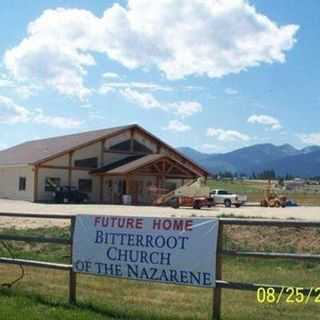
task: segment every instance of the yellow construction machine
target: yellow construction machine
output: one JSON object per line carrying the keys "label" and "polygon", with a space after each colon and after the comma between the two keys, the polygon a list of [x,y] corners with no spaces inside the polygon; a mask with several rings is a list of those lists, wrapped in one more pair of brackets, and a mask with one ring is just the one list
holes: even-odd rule
{"label": "yellow construction machine", "polygon": [[260,202],[260,206],[263,207],[274,207],[278,208],[282,207],[282,208],[286,207],[287,203],[287,196],[278,194],[273,188],[270,180],[269,179],[267,188],[265,189],[264,196],[264,200],[263,198]]}

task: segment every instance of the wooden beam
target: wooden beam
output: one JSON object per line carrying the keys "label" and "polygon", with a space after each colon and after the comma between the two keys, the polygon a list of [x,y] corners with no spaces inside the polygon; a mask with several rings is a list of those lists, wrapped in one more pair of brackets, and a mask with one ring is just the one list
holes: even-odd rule
{"label": "wooden beam", "polygon": [[101,141],[100,150],[100,166],[103,166],[104,164],[104,159],[105,145],[106,139],[104,139]]}
{"label": "wooden beam", "polygon": [[130,152],[133,152],[134,150],[134,128],[131,128],[130,131]]}
{"label": "wooden beam", "polygon": [[125,178],[126,184],[126,194],[130,194],[130,179],[128,174]]}
{"label": "wooden beam", "polygon": [[130,151],[114,150],[106,149],[105,148],[104,153],[119,154],[137,155],[146,155],[149,153],[141,152],[134,152],[136,151],[132,152]]}
{"label": "wooden beam", "polygon": [[72,269],[72,265],[70,264],[65,264],[46,262],[33,260],[19,259],[0,257],[0,263],[4,264],[21,265],[34,267],[39,268],[44,268],[51,269],[68,271]]}
{"label": "wooden beam", "polygon": [[[217,253],[218,253],[216,261],[216,279],[218,280],[222,280],[222,273],[223,257],[219,254],[222,252],[223,248],[223,225],[219,224],[218,234],[217,247]],[[221,310],[221,288],[217,287],[213,289],[212,318],[214,320],[220,320]]]}
{"label": "wooden beam", "polygon": [[104,202],[104,176],[102,176],[104,175],[100,176],[100,189],[99,200],[101,204]]}
{"label": "wooden beam", "polygon": [[[174,163],[176,162],[165,160],[169,163],[175,168],[182,171],[183,172],[188,175],[192,174],[191,175],[193,174],[191,173],[190,172],[191,171],[188,167],[184,168],[180,163],[180,166],[178,161],[178,163]],[[166,172],[169,173],[169,170]],[[190,170],[189,172],[188,169],[189,170]],[[171,168],[170,169],[171,171]]]}
{"label": "wooden beam", "polygon": [[175,166],[176,165],[172,164],[171,165],[166,172],[168,175],[170,173]]}
{"label": "wooden beam", "polygon": [[155,169],[155,171],[160,173],[161,171],[156,164],[153,164],[151,167]]}
{"label": "wooden beam", "polygon": [[119,176],[126,177],[127,175],[132,176],[146,176],[157,177],[162,178],[160,177],[169,178],[175,178],[188,179],[192,179],[196,177],[196,176],[191,175],[175,174],[165,174],[154,172],[140,171],[136,170],[136,171],[125,174],[114,173],[110,174],[101,174],[100,177],[101,175],[108,176]]}
{"label": "wooden beam", "polygon": [[71,170],[69,169],[73,170],[86,171],[90,171],[95,169],[97,168],[86,168],[71,166],[62,166],[46,165],[39,165],[38,168],[54,169],[65,170]]}
{"label": "wooden beam", "polygon": [[68,171],[68,184],[70,188],[72,184],[72,162],[73,152],[71,152],[73,151],[69,152],[69,156]]}
{"label": "wooden beam", "polygon": [[154,163],[153,166],[157,168],[157,172],[161,172],[162,170],[162,169],[158,167],[158,163]]}
{"label": "wooden beam", "polygon": [[4,240],[7,241],[21,241],[30,242],[45,243],[64,244],[71,244],[71,240],[69,239],[56,238],[52,237],[34,236],[19,236],[7,234],[1,234],[0,237],[0,241]]}
{"label": "wooden beam", "polygon": [[39,185],[38,180],[39,180],[38,173],[39,169],[38,166],[35,166],[34,169],[34,180],[33,197],[33,201],[36,202],[38,201],[38,183]]}

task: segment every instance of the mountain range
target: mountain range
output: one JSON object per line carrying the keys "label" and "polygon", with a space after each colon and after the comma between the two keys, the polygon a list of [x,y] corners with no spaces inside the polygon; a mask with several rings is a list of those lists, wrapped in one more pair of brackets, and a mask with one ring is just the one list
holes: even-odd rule
{"label": "mountain range", "polygon": [[309,177],[320,176],[320,146],[309,146],[302,149],[298,149],[289,144],[280,145],[266,144],[257,144],[251,146],[238,149],[227,153],[213,154],[203,153],[189,147],[180,147],[178,150],[205,168],[211,173],[215,173],[227,171],[234,173],[242,173],[247,175],[273,169],[280,176],[284,176],[288,174],[297,177]]}

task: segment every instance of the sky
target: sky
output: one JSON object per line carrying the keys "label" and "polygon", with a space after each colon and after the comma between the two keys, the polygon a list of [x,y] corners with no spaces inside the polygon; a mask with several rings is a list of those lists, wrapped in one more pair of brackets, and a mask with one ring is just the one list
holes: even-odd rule
{"label": "sky", "polygon": [[320,1],[271,0],[156,0],[102,1],[82,0],[24,0],[3,0],[0,4],[0,126],[1,133],[0,150],[25,141],[128,124],[137,123],[175,147],[188,146],[207,153],[227,152],[242,147],[259,143],[290,144],[298,148],[310,145],[320,145],[320,97],[319,90],[320,44],[318,40],[320,35]]}

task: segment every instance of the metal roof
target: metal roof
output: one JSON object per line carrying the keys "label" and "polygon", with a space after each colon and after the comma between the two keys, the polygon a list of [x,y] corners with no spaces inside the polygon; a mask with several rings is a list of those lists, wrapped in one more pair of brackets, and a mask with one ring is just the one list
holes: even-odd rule
{"label": "metal roof", "polygon": [[143,128],[136,124],[131,124],[133,125],[122,126],[74,134],[26,142],[2,151],[0,151],[0,166],[23,165],[34,165],[39,163],[62,155],[69,151],[71,151],[91,143],[93,143],[111,135],[133,128],[140,130],[153,139],[154,139],[184,159],[198,168],[204,175],[209,175],[208,171],[190,159]]}
{"label": "metal roof", "polygon": [[56,137],[26,142],[2,151],[0,151],[0,165],[22,165],[33,164],[46,159],[73,149],[112,134],[134,127],[134,125],[127,125],[129,126],[124,126],[92,131],[75,134]]}

